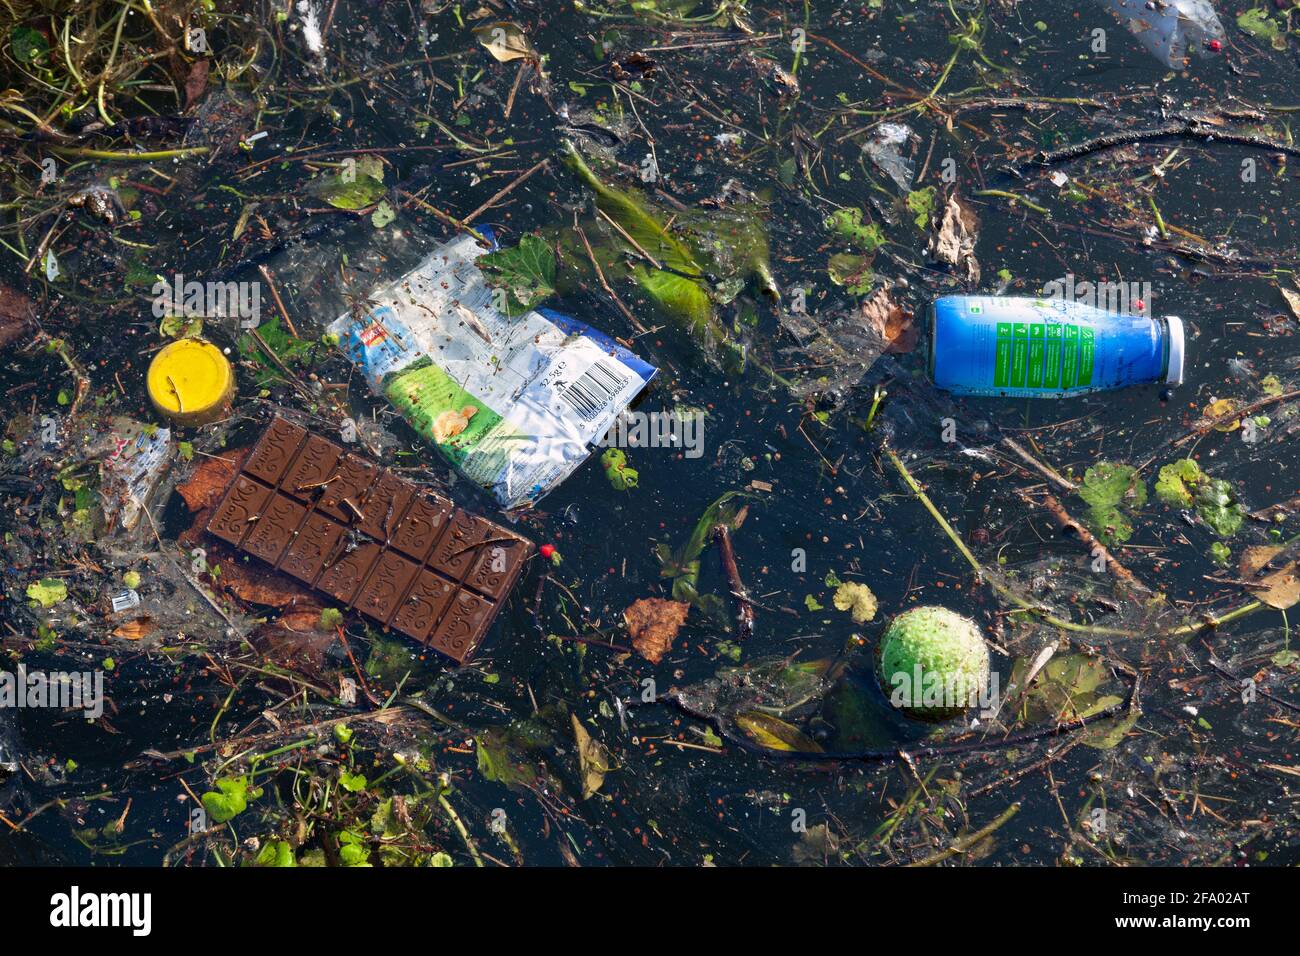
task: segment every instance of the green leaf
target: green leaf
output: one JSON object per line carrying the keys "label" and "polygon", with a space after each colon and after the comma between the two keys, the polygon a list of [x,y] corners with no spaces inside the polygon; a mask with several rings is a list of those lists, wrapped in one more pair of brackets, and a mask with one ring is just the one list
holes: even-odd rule
{"label": "green leaf", "polygon": [[866,253],[871,253],[886,242],[885,234],[877,223],[863,223],[863,211],[855,206],[835,210],[825,221],[824,225]]}
{"label": "green leaf", "polygon": [[67,598],[67,586],[62,580],[55,578],[43,578],[38,581],[28,585],[25,592],[27,598],[38,603],[44,608],[50,608]]}
{"label": "green leaf", "polygon": [[386,200],[380,200],[371,215],[372,225],[376,228],[382,228],[393,222],[397,217],[397,213]]}
{"label": "green leaf", "polygon": [[1272,40],[1279,35],[1281,29],[1278,23],[1271,19],[1267,11],[1263,8],[1255,7],[1238,15],[1236,22],[1240,29],[1252,36],[1263,39]]}
{"label": "green leaf", "polygon": [[343,169],[336,173],[322,177],[314,185],[315,193],[335,208],[358,210],[376,204],[385,194],[386,190],[383,182],[384,170],[382,162],[373,156],[365,156],[345,164]]}
{"label": "green leaf", "polygon": [[288,842],[281,840],[276,840],[265,844],[254,861],[253,866],[258,867],[271,867],[284,868],[297,867],[292,848]]}
{"label": "green leaf", "polygon": [[906,206],[913,215],[913,220],[919,229],[926,230],[933,216],[936,202],[936,190],[934,186],[930,186],[911,192],[906,198]]}
{"label": "green leaf", "polygon": [[17,26],[10,32],[10,49],[15,60],[24,65],[29,64],[45,55],[49,50],[49,43],[41,32],[26,26]]}
{"label": "green leaf", "polygon": [[1207,478],[1199,484],[1196,496],[1196,510],[1201,519],[1221,537],[1232,537],[1240,528],[1245,518],[1245,509],[1236,499],[1234,490],[1226,480]]}
{"label": "green leaf", "polygon": [[1078,493],[1089,507],[1087,522],[1100,540],[1107,545],[1126,542],[1134,530],[1128,516],[1141,508],[1147,502],[1147,488],[1132,466],[1103,461],[1087,469]]}
{"label": "green leaf", "polygon": [[666,228],[647,202],[629,190],[618,189],[603,182],[590,168],[572,144],[566,143],[566,162],[582,182],[595,193],[597,207],[608,216],[664,269],[641,263],[629,268],[628,273],[665,314],[687,333],[706,354],[729,366],[735,365],[736,356],[743,353],[732,340],[728,329],[716,317],[707,290],[701,281],[706,272],[689,246]]}
{"label": "green leaf", "polygon": [[509,294],[512,305],[522,313],[554,294],[556,286],[556,261],[554,251],[550,244],[535,235],[528,234],[521,237],[517,247],[501,249],[480,257],[476,263],[493,287],[505,289]]}
{"label": "green leaf", "polygon": [[242,813],[247,807],[248,799],[260,797],[262,791],[258,789],[250,791],[248,777],[242,776],[237,778],[219,778],[215,783],[217,790],[203,793],[200,799],[210,820],[216,823],[225,823]]}
{"label": "green leaf", "polygon": [[1187,507],[1192,504],[1193,496],[1191,488],[1203,475],[1196,461],[1189,459],[1182,459],[1161,467],[1155,487],[1156,496],[1161,502],[1174,507]]}
{"label": "green leaf", "polygon": [[847,253],[839,253],[831,256],[828,265],[828,273],[832,281],[838,285],[843,286],[853,295],[865,295],[870,291],[874,283],[874,277],[871,267],[871,260],[869,256]]}
{"label": "green leaf", "polygon": [[804,602],[807,610],[816,612],[824,609],[823,605],[819,603],[817,599],[812,595],[810,594],[805,596]]}
{"label": "green leaf", "polygon": [[1195,461],[1183,459],[1164,466],[1160,469],[1155,491],[1161,501],[1175,507],[1185,508],[1194,505],[1198,515],[1219,537],[1231,537],[1240,529],[1245,517],[1245,509],[1238,501],[1233,487],[1225,480],[1213,478],[1203,473]]}
{"label": "green leaf", "polygon": [[343,789],[351,793],[355,793],[363,791],[366,789],[368,782],[364,774],[343,772],[340,775],[340,784]]}

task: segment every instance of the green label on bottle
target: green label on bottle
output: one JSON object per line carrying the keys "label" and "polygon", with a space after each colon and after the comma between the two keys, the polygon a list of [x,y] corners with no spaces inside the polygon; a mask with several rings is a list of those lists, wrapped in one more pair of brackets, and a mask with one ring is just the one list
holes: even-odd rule
{"label": "green label on bottle", "polygon": [[1013,333],[1012,324],[999,322],[997,326],[996,351],[994,382],[995,387],[1009,387],[1011,376],[1011,364]]}
{"label": "green label on bottle", "polygon": [[1059,388],[1062,362],[1062,345],[1063,327],[1057,323],[1046,326],[1045,369],[1043,384],[1045,388]]}
{"label": "green label on bottle", "polygon": [[1077,385],[1086,386],[1091,384],[1094,370],[1094,350],[1095,338],[1094,331],[1091,327],[1085,326],[1080,330],[1080,349]]}
{"label": "green label on bottle", "polygon": [[1015,323],[1012,357],[1011,379],[1013,387],[1025,387],[1027,381],[1029,344],[1029,325],[1025,323]]}
{"label": "green label on bottle", "polygon": [[1064,330],[1064,356],[1062,376],[1062,387],[1072,387],[1076,381],[1078,369],[1079,335],[1079,330],[1077,326],[1067,325]]}
{"label": "green label on bottle", "polygon": [[1044,376],[1045,336],[1045,326],[1037,324],[1030,327],[1028,367],[1028,386],[1032,388],[1043,388]]}

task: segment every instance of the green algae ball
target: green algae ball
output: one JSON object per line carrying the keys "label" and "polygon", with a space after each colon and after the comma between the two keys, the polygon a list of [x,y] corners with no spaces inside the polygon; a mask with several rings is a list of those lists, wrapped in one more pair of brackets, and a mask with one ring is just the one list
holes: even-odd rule
{"label": "green algae ball", "polygon": [[883,635],[877,651],[877,676],[884,693],[891,703],[909,716],[927,720],[942,720],[961,715],[968,707],[987,705],[990,666],[988,650],[978,627],[973,621],[945,608],[921,605],[895,617]]}

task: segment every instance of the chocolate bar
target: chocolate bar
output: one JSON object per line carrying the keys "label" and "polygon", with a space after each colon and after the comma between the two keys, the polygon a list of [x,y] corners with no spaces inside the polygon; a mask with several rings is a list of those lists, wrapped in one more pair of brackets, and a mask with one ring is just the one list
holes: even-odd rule
{"label": "chocolate bar", "polygon": [[478,647],[532,552],[533,544],[507,528],[477,516],[283,418],[273,420],[241,467],[207,525],[208,532],[348,607],[460,662],[468,660]]}

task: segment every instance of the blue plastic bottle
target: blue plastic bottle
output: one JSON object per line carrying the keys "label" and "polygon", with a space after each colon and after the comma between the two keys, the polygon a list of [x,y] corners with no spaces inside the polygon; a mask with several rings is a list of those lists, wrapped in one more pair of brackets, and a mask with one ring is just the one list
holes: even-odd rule
{"label": "blue plastic bottle", "polygon": [[1141,384],[1182,384],[1185,336],[1182,321],[1176,315],[1157,318],[1112,313],[1086,304],[1059,299],[989,296],[946,296],[935,301],[930,309],[930,374],[937,387],[960,395],[1059,398]]}

